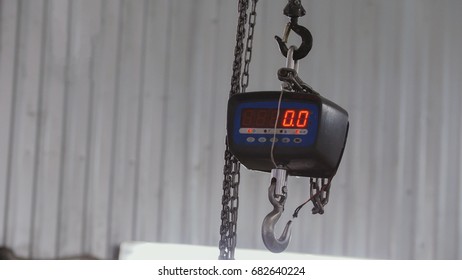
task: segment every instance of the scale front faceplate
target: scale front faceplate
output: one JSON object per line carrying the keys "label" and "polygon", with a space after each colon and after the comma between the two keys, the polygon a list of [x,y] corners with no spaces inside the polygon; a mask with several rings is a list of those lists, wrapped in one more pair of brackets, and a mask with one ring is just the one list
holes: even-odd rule
{"label": "scale front faceplate", "polygon": [[[318,126],[318,115],[319,109],[316,104],[297,102],[282,102],[278,117],[278,99],[271,101],[261,101],[257,102],[253,101],[242,102],[237,106],[234,121],[233,141],[239,145],[248,145],[258,149],[260,147],[271,146],[273,141],[276,141],[274,146],[283,147],[292,147],[296,149],[299,147],[307,147],[313,145],[316,139],[316,135]],[[275,119],[278,118],[277,125]],[[276,125],[276,136],[275,133],[275,125]]]}
{"label": "scale front faceplate", "polygon": [[228,105],[228,123],[227,128],[230,150],[243,165],[250,169],[269,172],[275,167],[271,159],[271,148],[274,140],[274,158],[277,164],[286,167],[290,175],[313,177],[328,177],[335,174],[343,152],[348,125],[348,114],[341,107],[322,97],[312,94],[287,92],[283,94],[278,115],[278,106],[281,92],[252,92],[233,95],[230,99]]}

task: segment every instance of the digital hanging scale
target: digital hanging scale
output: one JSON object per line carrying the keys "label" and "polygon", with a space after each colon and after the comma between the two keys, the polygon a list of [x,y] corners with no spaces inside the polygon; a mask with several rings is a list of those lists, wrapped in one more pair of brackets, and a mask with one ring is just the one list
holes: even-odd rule
{"label": "digital hanging scale", "polygon": [[[265,216],[261,229],[263,243],[271,252],[279,253],[285,250],[290,242],[292,221],[287,222],[280,236],[275,236],[275,226],[284,211],[284,206],[288,196],[288,176],[309,177],[309,198],[295,209],[292,219],[296,219],[301,208],[310,201],[313,203],[312,214],[324,214],[324,206],[328,203],[331,184],[341,161],[345,147],[349,126],[347,111],[338,105],[317,93],[298,76],[298,61],[306,56],[312,48],[313,39],[309,30],[298,24],[298,18],[306,14],[299,0],[289,0],[283,14],[290,18],[282,38],[275,36],[282,54],[287,58],[286,66],[278,70],[278,78],[282,83],[280,91],[246,92],[249,76],[248,72],[252,49],[253,32],[255,23],[255,8],[258,0],[252,0],[252,10],[249,16],[249,29],[246,46],[243,73],[240,66],[242,62],[244,25],[246,21],[245,12],[250,0],[239,0],[240,16],[233,68],[230,97],[228,101],[227,122],[227,135],[226,139],[222,205],[220,233],[221,237],[219,245],[221,259],[233,259],[236,239],[236,229],[240,164],[244,165],[247,169],[271,173],[268,191],[268,198],[273,207],[272,211]],[[303,39],[300,47],[287,46],[287,40],[292,30]]]}
{"label": "digital hanging scale", "polygon": [[235,157],[248,169],[269,172],[275,167],[271,154],[277,166],[283,166],[287,171],[288,175],[321,178],[329,178],[335,175],[344,151],[348,130],[348,113],[342,108],[333,102],[317,94],[301,92],[262,91],[236,94],[230,97],[228,104],[227,131],[229,148]]}

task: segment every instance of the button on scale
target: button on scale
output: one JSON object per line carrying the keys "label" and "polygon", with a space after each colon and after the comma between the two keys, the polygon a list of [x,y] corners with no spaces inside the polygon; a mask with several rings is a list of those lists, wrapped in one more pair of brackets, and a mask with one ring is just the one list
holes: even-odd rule
{"label": "button on scale", "polygon": [[268,140],[264,137],[261,137],[257,140],[261,143],[264,143]]}
{"label": "button on scale", "polygon": [[277,143],[280,141],[285,144],[290,143],[292,140],[295,144],[299,144],[303,142],[303,139],[298,137],[293,139],[293,141],[291,138],[287,137],[285,137],[281,139],[277,137],[276,138],[270,137],[272,138],[260,137],[258,139],[254,137],[247,137],[246,140],[247,143],[253,143],[257,141],[260,143],[264,143],[269,142],[273,143],[273,142]]}
{"label": "button on scale", "polygon": [[249,143],[251,143],[255,142],[255,138],[253,137],[249,137],[245,140]]}

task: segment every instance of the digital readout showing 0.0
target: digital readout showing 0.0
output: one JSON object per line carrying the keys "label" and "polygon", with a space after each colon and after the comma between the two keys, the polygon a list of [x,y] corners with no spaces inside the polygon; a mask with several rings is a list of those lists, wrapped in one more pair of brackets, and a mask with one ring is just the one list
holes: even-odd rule
{"label": "digital readout showing 0.0", "polygon": [[[241,128],[274,128],[277,115],[277,109],[249,108],[242,110],[241,117]],[[310,111],[305,109],[281,109],[279,115],[276,128],[300,128],[302,129],[307,128],[310,114]]]}

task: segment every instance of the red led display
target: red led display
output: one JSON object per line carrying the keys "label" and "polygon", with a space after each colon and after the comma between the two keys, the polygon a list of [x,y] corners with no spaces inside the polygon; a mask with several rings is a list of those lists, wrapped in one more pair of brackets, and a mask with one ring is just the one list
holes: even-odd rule
{"label": "red led display", "polygon": [[[241,128],[274,128],[276,120],[277,114],[277,109],[270,109],[252,108],[247,109],[243,109],[241,116]],[[299,128],[303,129],[307,128],[310,112],[305,109],[281,109],[277,123],[277,128]]]}

